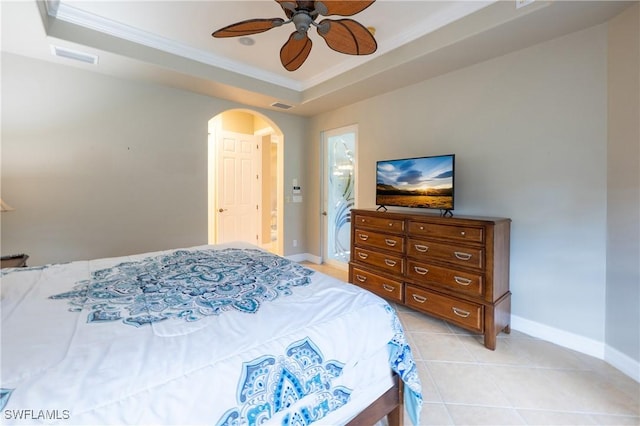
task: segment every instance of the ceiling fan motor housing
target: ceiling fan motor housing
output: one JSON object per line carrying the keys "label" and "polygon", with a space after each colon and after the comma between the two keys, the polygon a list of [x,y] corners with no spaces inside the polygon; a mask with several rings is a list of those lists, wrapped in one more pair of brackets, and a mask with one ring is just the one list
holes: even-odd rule
{"label": "ceiling fan motor housing", "polygon": [[313,20],[309,14],[305,11],[298,11],[293,15],[292,19],[298,33],[302,35],[306,34],[312,24]]}

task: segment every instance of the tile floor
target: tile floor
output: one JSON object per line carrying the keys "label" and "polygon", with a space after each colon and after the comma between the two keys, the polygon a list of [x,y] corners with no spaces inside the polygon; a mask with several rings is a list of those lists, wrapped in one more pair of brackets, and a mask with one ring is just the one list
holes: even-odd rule
{"label": "tile floor", "polygon": [[[400,306],[395,307],[405,328],[421,377],[424,401],[421,424],[426,425],[640,425],[640,384],[603,361],[524,334],[514,330],[509,335],[499,334],[496,351],[490,351],[482,346],[482,337],[441,321]],[[347,272],[324,265],[304,264],[308,266],[346,281]]]}

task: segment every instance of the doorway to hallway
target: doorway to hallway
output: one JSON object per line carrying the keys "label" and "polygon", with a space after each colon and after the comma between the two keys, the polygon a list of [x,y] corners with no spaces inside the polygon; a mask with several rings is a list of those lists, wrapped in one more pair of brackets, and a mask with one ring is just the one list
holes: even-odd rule
{"label": "doorway to hallway", "polygon": [[283,192],[282,187],[283,165],[281,160],[283,153],[283,136],[277,127],[265,117],[252,111],[244,110],[230,110],[222,113],[211,119],[208,124],[209,133],[208,146],[208,242],[214,244],[235,241],[244,241],[260,246],[277,254],[283,254]]}

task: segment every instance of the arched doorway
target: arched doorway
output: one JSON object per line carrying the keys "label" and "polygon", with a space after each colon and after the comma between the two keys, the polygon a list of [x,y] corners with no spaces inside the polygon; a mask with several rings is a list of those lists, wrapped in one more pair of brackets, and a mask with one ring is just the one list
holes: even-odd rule
{"label": "arched doorway", "polygon": [[282,132],[271,120],[260,114],[250,110],[237,109],[223,112],[209,120],[208,163],[208,242],[212,244],[241,240],[260,246],[277,254],[283,255],[283,150],[284,138]]}

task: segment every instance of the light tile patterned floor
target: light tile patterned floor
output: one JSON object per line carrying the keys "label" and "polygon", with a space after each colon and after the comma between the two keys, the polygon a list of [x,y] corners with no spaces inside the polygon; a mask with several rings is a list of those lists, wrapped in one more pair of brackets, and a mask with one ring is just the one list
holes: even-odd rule
{"label": "light tile patterned floor", "polygon": [[[419,370],[423,387],[424,404],[421,421],[422,425],[640,425],[640,384],[603,361],[524,334],[514,330],[510,335],[500,334],[495,352],[484,348],[481,336],[401,306],[395,306],[409,339]],[[346,281],[348,272],[324,265],[304,264],[308,266]]]}

